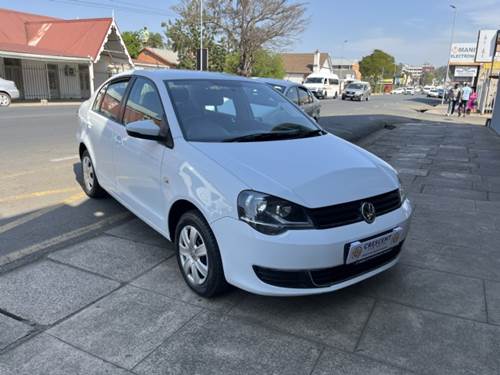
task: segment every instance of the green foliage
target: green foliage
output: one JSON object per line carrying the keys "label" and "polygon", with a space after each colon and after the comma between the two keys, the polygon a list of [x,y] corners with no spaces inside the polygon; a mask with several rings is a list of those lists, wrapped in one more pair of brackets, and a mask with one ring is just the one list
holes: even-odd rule
{"label": "green foliage", "polygon": [[445,79],[447,66],[445,65],[446,66],[441,66],[437,68],[434,70],[435,78],[438,82],[444,82]]}
{"label": "green foliage", "polygon": [[142,43],[139,31],[124,31],[121,35],[124,42],[129,53],[132,58],[136,58],[144,47],[160,48],[164,47],[163,37],[160,33],[150,32],[148,40],[144,43]]}
{"label": "green foliage", "polygon": [[132,58],[136,58],[140,52],[142,48],[142,46],[141,42],[139,38],[138,32],[124,31],[121,35],[124,42],[128,51],[128,52]]}
{"label": "green foliage", "polygon": [[392,78],[397,68],[394,57],[390,55],[379,49],[375,49],[370,55],[363,57],[359,64],[361,73],[365,80],[368,80],[375,89],[382,78]]}
{"label": "green foliage", "polygon": [[[185,18],[161,24],[165,29],[165,34],[167,38],[167,47],[178,53],[179,62],[178,69],[196,69],[196,53],[200,46],[200,40],[199,25],[192,20]],[[203,47],[208,49],[208,69],[211,71],[223,71],[226,57],[227,51],[221,41],[217,42],[215,39],[215,35],[209,27],[204,27]]]}
{"label": "green foliage", "polygon": [[[282,59],[280,55],[261,48],[254,54],[254,58],[252,62],[252,76],[263,77],[282,79],[285,76],[286,72],[285,72]],[[237,74],[240,62],[240,53],[231,53],[226,56],[224,71],[230,73]]]}
{"label": "green foliage", "polygon": [[424,85],[429,85],[433,84],[434,78],[435,80],[435,75],[434,71],[430,71],[428,72],[424,72],[422,75],[421,80],[421,84]]}

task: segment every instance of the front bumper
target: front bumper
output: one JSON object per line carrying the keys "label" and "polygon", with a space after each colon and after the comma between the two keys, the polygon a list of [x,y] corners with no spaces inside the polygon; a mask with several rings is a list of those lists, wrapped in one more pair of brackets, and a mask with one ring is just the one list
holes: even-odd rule
{"label": "front bumper", "polygon": [[[412,212],[411,204],[407,199],[400,208],[377,218],[373,224],[362,222],[330,229],[298,230],[291,230],[277,236],[270,236],[259,233],[247,224],[237,219],[226,217],[213,222],[211,226],[217,239],[223,263],[226,281],[240,288],[256,294],[283,296],[293,296],[323,293],[343,288],[368,278],[393,266],[398,260],[400,246],[406,237]],[[262,274],[256,275],[263,270],[307,272],[311,270],[333,273],[345,264],[345,245],[358,240],[376,236],[398,226],[402,228],[402,234],[400,238],[399,249],[394,249],[393,257],[388,257],[386,262],[376,263],[369,269],[360,269],[359,273],[349,273],[347,277],[331,283],[327,286],[319,286],[309,287],[305,284],[294,287],[277,286],[263,281]]]}
{"label": "front bumper", "polygon": [[18,90],[16,89],[9,89],[11,90],[7,90],[7,92],[11,98],[12,99],[18,99],[20,96],[20,94]]}

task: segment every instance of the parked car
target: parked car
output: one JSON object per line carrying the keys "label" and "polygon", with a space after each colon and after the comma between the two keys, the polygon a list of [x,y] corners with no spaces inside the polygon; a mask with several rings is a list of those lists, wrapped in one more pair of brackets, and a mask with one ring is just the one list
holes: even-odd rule
{"label": "parked car", "polygon": [[336,99],[340,92],[340,82],[339,78],[336,74],[332,74],[322,73],[319,72],[310,74],[304,81],[304,86],[308,88],[316,97],[321,99],[332,98]]}
{"label": "parked car", "polygon": [[427,85],[423,87],[423,93],[427,95],[429,94],[431,89],[435,87],[434,86],[428,85]]}
{"label": "parked car", "polygon": [[291,81],[268,78],[253,78],[265,83],[284,95],[293,102],[301,107],[304,111],[306,113],[317,121],[319,121],[321,108],[321,105],[319,101],[305,86],[297,84]]}
{"label": "parked car", "polygon": [[368,101],[371,93],[371,87],[368,82],[356,81],[357,82],[350,83],[345,89],[342,95],[342,100],[350,99],[351,100],[357,100],[359,101],[364,100]]}
{"label": "parked car", "polygon": [[401,88],[396,88],[392,90],[391,89],[391,94],[403,94],[405,90],[403,89],[405,88],[403,88],[399,87]]}
{"label": "parked car", "polygon": [[241,77],[222,74],[169,69],[153,71],[142,70],[119,74],[107,80],[78,110],[79,128],[77,135],[85,194],[94,198],[103,197],[107,192],[166,238],[174,242],[178,264],[188,286],[201,296],[208,297],[221,293],[231,284],[254,293],[269,295],[306,295],[333,291],[361,281],[392,267],[397,261],[408,230],[412,210],[394,168],[369,152],[326,132],[299,108],[266,84]]}
{"label": "parked car", "polygon": [[428,95],[427,93],[427,97],[442,98],[445,92],[445,90],[441,87],[434,87],[430,89]]}
{"label": "parked car", "polygon": [[6,80],[2,78],[0,78],[0,106],[9,106],[11,103],[12,99],[16,99],[20,97],[19,92],[14,82],[9,80]]}
{"label": "parked car", "polygon": [[415,89],[412,87],[405,87],[404,92],[405,95],[414,95],[415,93]]}

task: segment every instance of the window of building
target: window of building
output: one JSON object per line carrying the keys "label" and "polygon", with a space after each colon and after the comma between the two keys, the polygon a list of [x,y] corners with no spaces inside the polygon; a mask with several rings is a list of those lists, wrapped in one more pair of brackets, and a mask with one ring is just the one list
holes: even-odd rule
{"label": "window of building", "polygon": [[163,120],[163,116],[164,114],[161,100],[156,88],[152,82],[143,78],[137,78],[130,92],[125,109],[124,120],[124,124],[127,124],[131,122],[143,120],[152,120],[156,125],[160,126]]}

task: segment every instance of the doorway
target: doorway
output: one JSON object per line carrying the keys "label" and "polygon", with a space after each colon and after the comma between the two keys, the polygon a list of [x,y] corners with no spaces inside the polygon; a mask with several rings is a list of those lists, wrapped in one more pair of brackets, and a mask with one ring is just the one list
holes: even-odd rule
{"label": "doorway", "polygon": [[58,70],[58,66],[54,64],[48,64],[47,67],[48,80],[50,95],[50,99],[59,99],[60,97],[59,80]]}

